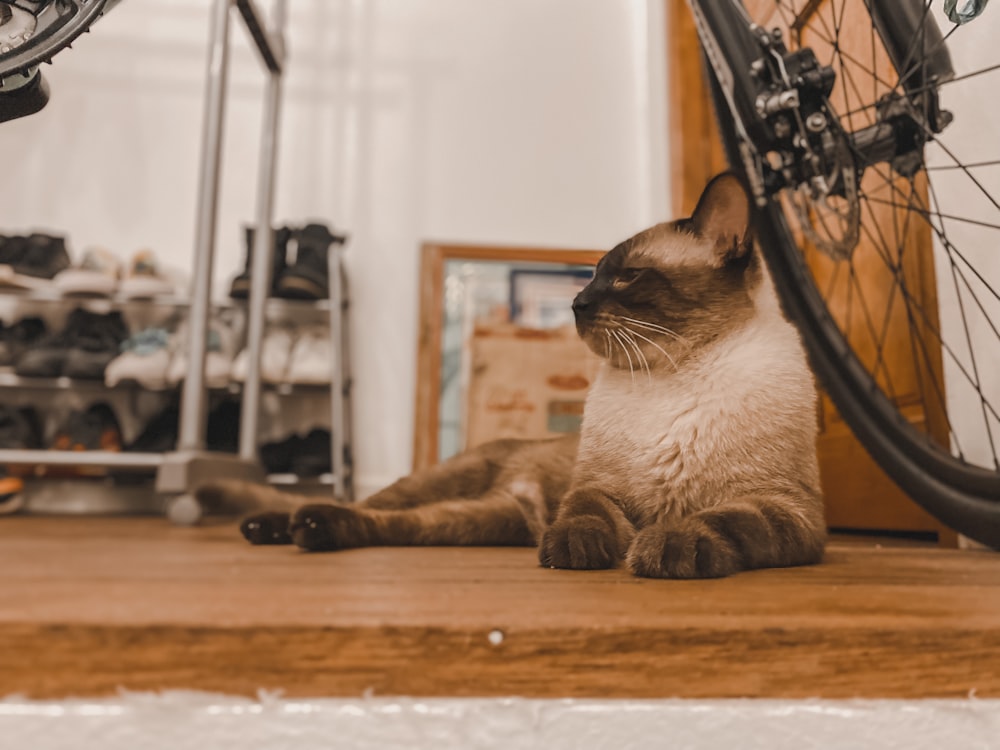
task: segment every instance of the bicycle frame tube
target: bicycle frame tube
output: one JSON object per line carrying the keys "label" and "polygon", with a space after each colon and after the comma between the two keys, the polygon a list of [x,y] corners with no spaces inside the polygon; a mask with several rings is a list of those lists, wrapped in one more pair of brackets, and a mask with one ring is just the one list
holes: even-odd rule
{"label": "bicycle frame tube", "polygon": [[[896,70],[902,78],[903,89],[911,96],[916,96],[930,83],[947,81],[954,77],[950,55],[941,32],[928,4],[921,0],[865,0],[874,26],[881,39]],[[915,59],[924,59],[920,66],[907,74]]]}

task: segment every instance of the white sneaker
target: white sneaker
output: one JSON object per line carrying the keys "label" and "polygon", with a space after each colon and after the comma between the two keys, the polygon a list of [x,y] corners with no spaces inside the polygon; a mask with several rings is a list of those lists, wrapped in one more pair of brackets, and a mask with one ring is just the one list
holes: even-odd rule
{"label": "white sneaker", "polygon": [[328,327],[323,325],[306,327],[301,330],[292,348],[286,375],[286,382],[297,384],[326,384],[331,382],[334,363],[334,354],[332,338]]}
{"label": "white sneaker", "polygon": [[106,249],[92,246],[86,250],[80,263],[57,274],[54,279],[54,285],[64,296],[80,295],[111,296],[118,285],[121,276],[122,266],[121,261]]}
{"label": "white sneaker", "polygon": [[170,385],[166,377],[171,355],[171,337],[166,328],[155,326],[141,330],[122,343],[122,353],[107,365],[104,376],[106,385],[113,388],[122,382],[135,381],[148,390],[158,391],[167,389]]}
{"label": "white sneaker", "polygon": [[161,268],[159,262],[151,250],[140,250],[134,255],[126,275],[120,286],[121,294],[127,299],[146,299],[161,296],[167,296],[176,294],[178,290],[176,280],[171,280]]}
{"label": "white sneaker", "polygon": [[[208,388],[217,389],[226,388],[229,384],[235,350],[235,335],[229,325],[219,320],[210,320],[209,325],[205,363],[205,384]],[[167,381],[175,386],[183,381],[187,375],[188,329],[186,323],[177,339],[174,355],[167,370]]]}
{"label": "white sneaker", "polygon": [[[267,330],[262,342],[261,357],[261,381],[274,384],[284,382],[294,341],[293,330],[286,326],[274,326]],[[239,382],[245,382],[248,366],[248,349],[243,349],[234,361],[231,374],[234,381]]]}

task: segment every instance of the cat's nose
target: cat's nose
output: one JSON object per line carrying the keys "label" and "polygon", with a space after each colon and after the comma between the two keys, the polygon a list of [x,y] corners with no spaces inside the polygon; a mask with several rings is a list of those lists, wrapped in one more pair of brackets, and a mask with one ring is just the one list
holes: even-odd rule
{"label": "cat's nose", "polygon": [[575,315],[578,317],[589,312],[593,306],[591,300],[587,299],[581,292],[574,299],[572,303],[572,309]]}

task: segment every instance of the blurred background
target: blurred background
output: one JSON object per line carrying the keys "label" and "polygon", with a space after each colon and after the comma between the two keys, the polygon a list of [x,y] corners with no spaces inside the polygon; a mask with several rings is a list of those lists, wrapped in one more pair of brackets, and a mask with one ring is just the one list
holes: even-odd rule
{"label": "blurred background", "polygon": [[[275,217],[297,221],[318,219],[351,234],[345,257],[353,294],[355,477],[360,497],[411,469],[420,245],[424,240],[604,249],[670,214],[667,181],[665,11],[662,3],[644,0],[486,0],[470,3],[453,0],[297,0],[289,5],[289,62],[282,116]],[[139,248],[151,248],[170,266],[191,271],[210,4],[191,0],[126,0],[45,71],[53,96],[46,110],[0,128],[3,179],[0,183],[0,226],[5,230],[66,232],[74,252],[94,243],[127,258]],[[241,224],[253,222],[264,78],[243,30],[234,27],[215,274],[216,295],[223,296],[246,256]]]}

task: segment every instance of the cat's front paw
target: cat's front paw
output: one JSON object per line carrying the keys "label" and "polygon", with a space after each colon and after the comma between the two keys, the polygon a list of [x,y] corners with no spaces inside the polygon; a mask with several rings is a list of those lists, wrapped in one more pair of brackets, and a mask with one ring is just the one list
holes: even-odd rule
{"label": "cat's front paw", "polygon": [[742,570],[741,560],[733,547],[704,523],[695,521],[682,523],[673,529],[660,524],[647,527],[637,534],[626,555],[626,564],[635,575],[642,577],[688,579],[726,577]]}
{"label": "cat's front paw", "polygon": [[619,544],[614,531],[606,520],[594,515],[579,515],[558,520],[544,532],[540,546],[539,553],[540,564],[547,567],[582,570],[593,569],[605,569],[614,567],[620,558]]}
{"label": "cat's front paw", "polygon": [[310,551],[330,551],[370,545],[370,520],[353,509],[341,506],[324,504],[302,506],[293,516],[289,528],[292,540],[297,546]]}
{"label": "cat's front paw", "polygon": [[245,539],[255,545],[292,545],[292,539],[289,533],[290,514],[283,512],[266,512],[252,515],[243,520],[240,525],[240,530]]}

